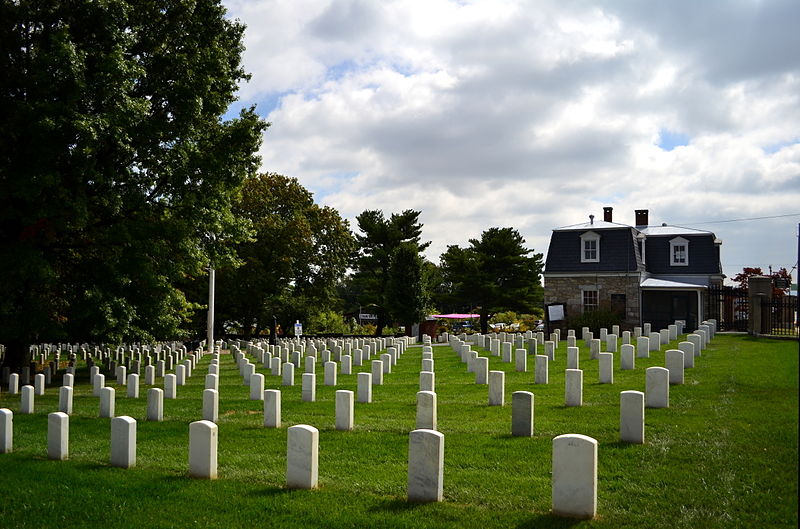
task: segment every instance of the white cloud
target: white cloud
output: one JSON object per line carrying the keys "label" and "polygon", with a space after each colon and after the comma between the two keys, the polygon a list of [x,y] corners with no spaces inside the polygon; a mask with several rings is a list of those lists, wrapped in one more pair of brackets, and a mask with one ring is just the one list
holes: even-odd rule
{"label": "white cloud", "polygon": [[[796,28],[800,7],[796,2],[736,0],[722,4],[681,0],[657,4],[631,1],[562,3],[503,0],[450,1],[278,0],[256,2],[227,0],[230,12],[248,25],[245,65],[254,78],[240,93],[246,103],[281,95],[262,149],[264,169],[295,176],[321,199],[351,219],[366,208],[394,211],[420,209],[433,261],[450,244],[462,244],[491,226],[515,226],[537,251],[546,251],[551,228],[580,222],[606,205],[615,206],[615,220],[633,223],[633,209],[648,208],[654,222],[710,221],[798,212],[800,208],[800,63]],[[780,266],[794,265],[796,241],[778,238],[768,221],[697,226],[725,233],[722,257],[740,269],[747,260],[767,256]],[[690,142],[667,152],[657,146],[662,129],[684,133]],[[782,233],[800,217],[781,220]]]}

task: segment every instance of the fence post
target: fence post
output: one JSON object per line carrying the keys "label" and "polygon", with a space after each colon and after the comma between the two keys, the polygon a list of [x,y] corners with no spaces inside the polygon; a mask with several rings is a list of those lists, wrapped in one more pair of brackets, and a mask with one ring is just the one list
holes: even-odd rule
{"label": "fence post", "polygon": [[763,301],[770,301],[772,297],[772,278],[765,276],[753,276],[748,279],[750,318],[748,328],[748,333],[753,335],[768,334],[771,330],[770,317],[769,310],[765,314],[762,308]]}

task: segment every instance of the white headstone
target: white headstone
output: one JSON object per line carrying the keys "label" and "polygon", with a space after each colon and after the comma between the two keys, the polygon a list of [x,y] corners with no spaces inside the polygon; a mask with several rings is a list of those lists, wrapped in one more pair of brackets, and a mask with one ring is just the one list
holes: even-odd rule
{"label": "white headstone", "polygon": [[599,353],[599,383],[604,384],[613,384],[613,361],[614,357],[613,353],[607,352]]}
{"label": "white headstone", "polygon": [[637,391],[622,391],[620,394],[620,441],[640,444],[644,443],[644,419],[645,397],[644,393]]}
{"label": "white headstone", "polygon": [[583,371],[579,369],[565,369],[565,405],[569,407],[578,407],[582,406],[583,375]]}
{"label": "white headstone", "polygon": [[260,373],[252,373],[250,377],[249,400],[263,400],[264,384],[264,375]]}
{"label": "white headstone", "polygon": [[419,375],[419,391],[430,391],[435,392],[435,376],[434,372],[430,371],[421,371]]}
{"label": "white headstone", "polygon": [[34,391],[37,396],[41,396],[45,394],[45,375],[40,373],[35,375],[34,380]]}
{"label": "white headstone", "polygon": [[684,383],[684,355],[683,351],[675,349],[670,349],[665,352],[665,365],[669,372],[669,383],[677,385]]}
{"label": "white headstone", "polygon": [[13,449],[13,412],[6,408],[0,408],[0,454],[12,453]]}
{"label": "white headstone", "polygon": [[372,382],[373,385],[383,385],[383,375],[384,363],[380,360],[371,360]]}
{"label": "white headstone", "polygon": [[653,408],[669,408],[669,370],[662,367],[650,367],[646,369],[646,389],[645,393],[646,401],[646,407]]}
{"label": "white headstone", "polygon": [[287,487],[298,489],[315,489],[318,485],[318,461],[319,431],[311,425],[296,425],[288,428],[287,455]]}
{"label": "white headstone", "polygon": [[30,385],[24,385],[21,389],[21,395],[20,414],[33,414],[35,409],[35,394],[34,387]]}
{"label": "white headstone", "polygon": [[216,423],[218,422],[218,414],[219,408],[218,391],[214,389],[204,389],[202,394],[203,402],[202,419],[208,421]]}
{"label": "white headstone", "polygon": [[171,373],[163,376],[164,384],[164,398],[171,399],[177,399],[177,383],[176,376]]}
{"label": "white headstone", "polygon": [[367,372],[359,372],[357,376],[357,399],[359,403],[372,403],[372,374]]}
{"label": "white headstone", "polygon": [[549,360],[548,356],[544,355],[536,355],[535,360],[535,373],[534,384],[549,384]]}
{"label": "white headstone", "polygon": [[481,385],[487,384],[489,376],[489,367],[488,369],[489,362],[487,357],[477,357],[473,362],[473,370],[475,374],[475,383]]}
{"label": "white headstone", "polygon": [[620,349],[620,369],[625,370],[631,370],[635,369],[635,346],[628,344],[623,344]]}
{"label": "white headstone", "polygon": [[552,470],[552,510],[555,515],[578,518],[592,518],[596,515],[597,499],[597,470],[598,444],[596,440],[588,436],[577,434],[568,434],[558,436],[553,439]]}
{"label": "white headstone", "polygon": [[69,451],[69,416],[61,411],[48,414],[48,458],[52,460],[64,460],[68,459]]}
{"label": "white headstone", "polygon": [[127,380],[127,398],[139,398],[139,374],[133,373],[128,375]]}
{"label": "white headstone", "polygon": [[512,393],[512,436],[518,436],[529,437],[533,436],[534,430],[534,395],[526,391],[517,391]]}
{"label": "white headstone", "polygon": [[128,416],[112,417],[111,424],[110,463],[113,466],[123,468],[131,468],[135,466],[136,462],[137,425],[136,420]]}
{"label": "white headstone", "polygon": [[147,420],[152,421],[159,422],[163,421],[163,390],[159,388],[150,388],[147,393]]}
{"label": "white headstone", "polygon": [[523,348],[515,349],[515,367],[517,372],[527,372],[527,350]]}
{"label": "white headstone", "polygon": [[264,426],[270,428],[281,428],[281,390],[269,389],[264,391]]}
{"label": "white headstone", "polygon": [[567,347],[567,369],[579,369],[579,347]]}
{"label": "white headstone", "polygon": [[335,424],[336,430],[343,431],[348,431],[353,429],[354,421],[354,395],[352,391],[346,390],[337,390],[335,393]]}
{"label": "white headstone", "polygon": [[442,433],[429,429],[416,429],[409,434],[408,479],[408,500],[415,502],[437,502],[442,501],[443,495],[444,437]]}
{"label": "white headstone", "polygon": [[435,392],[429,391],[418,391],[417,396],[416,429],[424,429],[437,430],[437,396]]}
{"label": "white headstone", "polygon": [[193,477],[207,479],[217,479],[217,473],[218,426],[213,422],[205,420],[190,422],[189,429],[189,475]]}
{"label": "white headstone", "polygon": [[291,363],[287,362],[282,364],[282,386],[294,386],[294,374],[295,366]]}
{"label": "white headstone", "polygon": [[684,352],[684,368],[693,368],[695,364],[694,345],[693,343],[687,341],[683,341],[678,343],[678,349]]}
{"label": "white headstone", "polygon": [[115,390],[111,387],[104,387],[101,391],[100,400],[99,418],[113,418],[115,414]]}
{"label": "white headstone", "polygon": [[617,334],[608,334],[606,337],[606,347],[608,352],[617,352],[618,336]]}
{"label": "white headstone", "polygon": [[[316,373],[303,373],[302,377],[301,398],[302,402],[316,402]],[[331,362],[327,362],[326,364],[333,363]]]}
{"label": "white headstone", "polygon": [[645,336],[640,336],[637,338],[636,349],[638,358],[649,358],[650,344],[649,337]]}
{"label": "white headstone", "polygon": [[330,361],[324,363],[324,386],[337,386],[337,363]]}
{"label": "white headstone", "polygon": [[504,406],[505,372],[503,371],[489,371],[489,379],[488,406]]}
{"label": "white headstone", "polygon": [[73,406],[73,388],[70,386],[63,386],[59,388],[59,404],[58,411],[71,415]]}

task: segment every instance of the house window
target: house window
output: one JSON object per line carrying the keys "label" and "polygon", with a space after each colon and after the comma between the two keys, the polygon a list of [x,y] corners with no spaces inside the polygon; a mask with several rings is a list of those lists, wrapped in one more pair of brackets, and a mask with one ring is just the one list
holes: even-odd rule
{"label": "house window", "polygon": [[689,241],[681,237],[676,237],[670,241],[670,266],[688,266],[689,262],[688,245]]}
{"label": "house window", "polygon": [[598,301],[599,299],[597,290],[583,290],[583,313],[590,312],[597,310],[599,304]]}
{"label": "house window", "polygon": [[580,235],[581,243],[581,262],[584,263],[600,262],[600,235],[594,232],[590,231]]}

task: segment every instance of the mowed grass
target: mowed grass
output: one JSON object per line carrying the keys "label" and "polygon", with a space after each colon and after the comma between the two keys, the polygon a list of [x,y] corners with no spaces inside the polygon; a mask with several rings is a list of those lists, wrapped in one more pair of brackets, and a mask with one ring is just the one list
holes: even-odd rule
{"label": "mowed grass", "polygon": [[[109,467],[110,419],[98,419],[99,399],[91,396],[85,368],[79,370],[70,425],[70,460],[49,462],[46,455],[47,414],[58,409],[58,389],[55,385],[37,398],[35,415],[19,415],[20,397],[0,393],[0,406],[14,411],[14,452],[0,456],[0,528],[129,527],[460,527],[605,527],[609,528],[798,527],[798,343],[720,334],[686,374],[686,384],[670,387],[670,409],[646,409],[646,445],[619,443],[619,392],[645,389],[645,367],[664,365],[664,349],[636,362],[635,371],[621,371],[615,354],[614,385],[598,385],[598,365],[582,346],[580,367],[584,370],[584,407],[564,407],[565,342],[561,344],[550,367],[550,385],[533,385],[533,357],[526,374],[490,355],[490,369],[506,371],[505,407],[488,407],[488,387],[474,385],[474,377],[449,347],[434,347],[439,429],[445,436],[444,501],[436,504],[411,504],[406,501],[408,433],[414,429],[421,347],[410,347],[381,386],[374,386],[372,404],[355,403],[355,431],[339,432],[334,429],[334,390],[356,390],[356,372],[370,367],[354,367],[354,375],[338,375],[338,387],[323,387],[322,365],[317,363],[317,403],[301,403],[299,370],[294,387],[285,387],[263,367],[267,388],[282,389],[283,429],[264,429],[261,401],[251,401],[230,355],[222,354],[219,435],[219,479],[212,481],[188,478],[188,424],[201,417],[203,384],[210,357],[205,356],[175,400],[164,400],[164,423],[145,422],[147,385],[141,386],[139,399],[127,399],[125,387],[117,386],[116,415],[130,415],[138,420],[137,467],[127,470]],[[552,437],[567,433],[585,434],[599,440],[598,517],[588,522],[559,518],[549,514]],[[287,426],[307,423],[320,429],[319,488],[310,492],[285,489]],[[511,438],[511,392],[527,390],[535,394],[535,437]]]}

